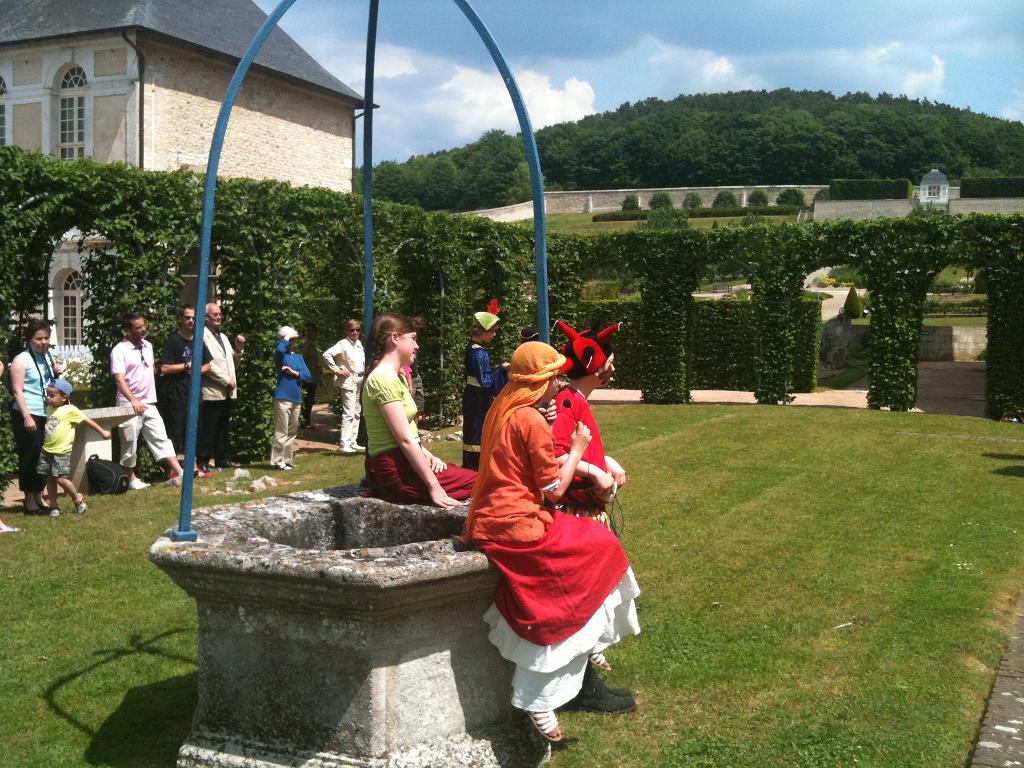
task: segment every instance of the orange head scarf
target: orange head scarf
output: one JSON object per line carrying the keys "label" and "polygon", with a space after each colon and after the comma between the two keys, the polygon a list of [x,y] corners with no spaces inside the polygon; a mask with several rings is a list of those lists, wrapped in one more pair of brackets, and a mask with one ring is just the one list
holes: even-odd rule
{"label": "orange head scarf", "polygon": [[493,447],[515,409],[538,403],[550,380],[558,375],[566,358],[549,345],[537,340],[521,344],[512,355],[508,382],[489,408],[482,430],[480,468],[473,488],[470,512],[477,506],[480,493],[490,473],[490,458]]}

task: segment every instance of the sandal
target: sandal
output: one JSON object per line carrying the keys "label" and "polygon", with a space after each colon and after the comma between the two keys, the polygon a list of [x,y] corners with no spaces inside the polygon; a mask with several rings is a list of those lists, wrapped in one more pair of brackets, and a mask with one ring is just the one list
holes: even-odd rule
{"label": "sandal", "polygon": [[537,731],[549,742],[558,742],[562,740],[562,733],[556,716],[553,711],[545,711],[541,712],[527,712],[531,722]]}
{"label": "sandal", "polygon": [[606,659],[603,653],[598,652],[591,655],[590,658],[590,662],[599,668],[605,671],[611,670],[611,666]]}
{"label": "sandal", "polygon": [[8,533],[17,532],[19,529],[13,526],[9,526],[3,523],[0,523],[0,534],[4,533]]}

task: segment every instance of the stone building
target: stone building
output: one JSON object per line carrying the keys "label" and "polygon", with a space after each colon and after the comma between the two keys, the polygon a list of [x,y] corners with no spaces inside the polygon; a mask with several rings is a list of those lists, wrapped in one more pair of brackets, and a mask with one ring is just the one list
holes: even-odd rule
{"label": "stone building", "polygon": [[[204,173],[218,109],[236,64],[267,15],[250,0],[97,0],[86,3],[66,0],[0,0],[0,145],[13,145],[67,159],[90,157],[101,162],[124,162],[151,170],[193,169]],[[225,176],[278,179],[295,184],[351,191],[354,162],[355,110],[363,105],[360,95],[331,75],[282,30],[276,29],[269,37],[247,77],[231,117],[218,172]],[[55,253],[50,304],[59,343],[73,345],[81,342],[81,285],[76,248],[63,246]]]}

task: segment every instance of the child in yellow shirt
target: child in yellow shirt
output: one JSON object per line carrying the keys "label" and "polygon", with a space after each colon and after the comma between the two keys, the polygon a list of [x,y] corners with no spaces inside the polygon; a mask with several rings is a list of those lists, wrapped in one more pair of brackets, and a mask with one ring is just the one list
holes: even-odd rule
{"label": "child in yellow shirt", "polygon": [[85,513],[87,507],[84,496],[78,492],[70,477],[70,461],[77,423],[83,423],[100,434],[105,439],[110,439],[112,433],[103,429],[94,421],[88,418],[76,407],[68,402],[73,389],[71,384],[63,379],[55,379],[48,382],[46,400],[48,417],[45,427],[45,437],[37,469],[38,473],[46,477],[49,502],[49,517],[60,516],[58,501],[58,484],[73,501],[75,513]]}

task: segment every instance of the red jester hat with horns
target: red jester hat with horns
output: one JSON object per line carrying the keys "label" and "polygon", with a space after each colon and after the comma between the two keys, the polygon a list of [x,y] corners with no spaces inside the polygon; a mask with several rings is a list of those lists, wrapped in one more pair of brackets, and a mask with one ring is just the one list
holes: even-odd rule
{"label": "red jester hat with horns", "polygon": [[611,336],[622,326],[621,322],[609,326],[603,330],[598,331],[596,327],[578,332],[562,321],[557,321],[557,325],[569,339],[559,351],[567,358],[561,372],[574,380],[596,372],[602,367],[612,353]]}

